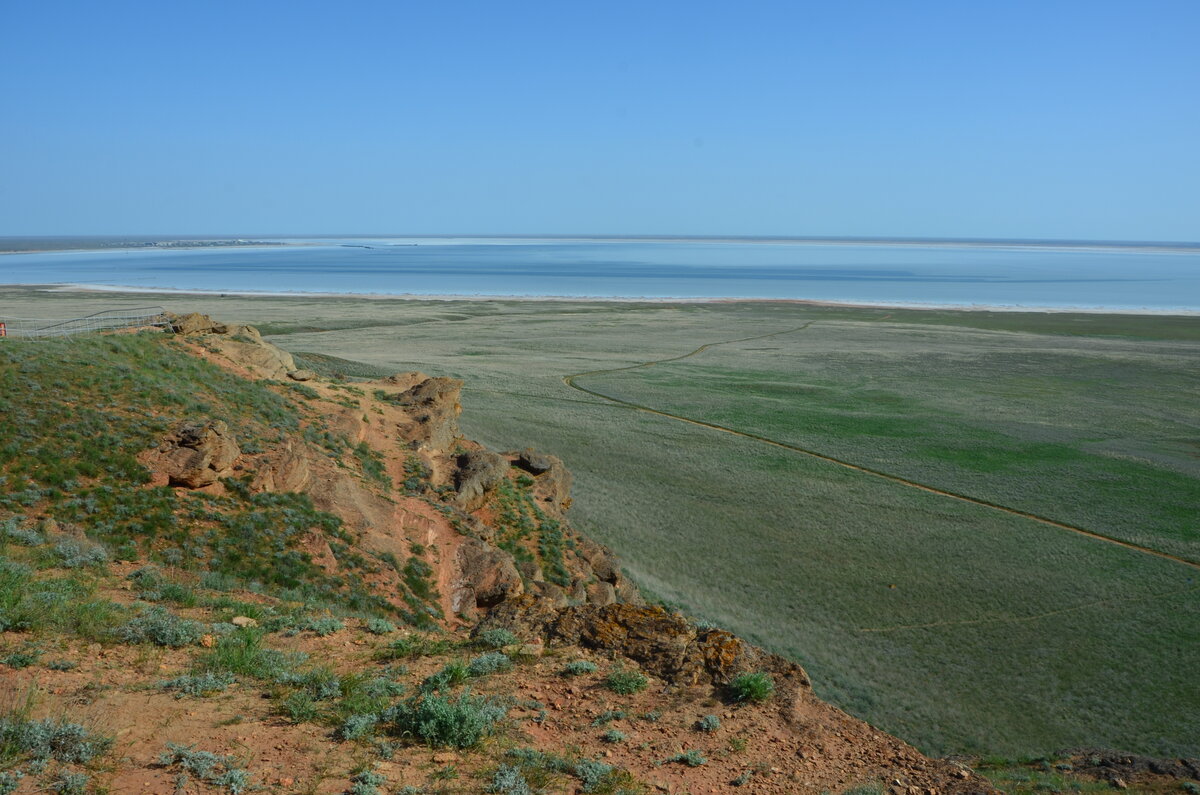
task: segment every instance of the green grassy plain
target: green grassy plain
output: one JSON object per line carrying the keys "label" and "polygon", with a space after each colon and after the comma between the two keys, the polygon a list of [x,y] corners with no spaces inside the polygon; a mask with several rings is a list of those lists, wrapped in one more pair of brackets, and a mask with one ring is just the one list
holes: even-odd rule
{"label": "green grassy plain", "polygon": [[[1041,754],[1078,746],[1110,747],[1158,755],[1200,754],[1200,691],[1193,682],[1200,653],[1200,572],[1196,567],[861,472],[762,441],[622,405],[568,387],[564,376],[616,368],[634,368],[580,376],[577,385],[635,404],[775,440],[946,491],[1013,508],[1191,561],[1200,561],[1200,323],[1196,318],[863,309],[776,303],[681,304],[120,297],[55,294],[33,296],[0,293],[0,304],[30,303],[12,314],[83,314],[82,307],[157,304],[260,325],[287,349],[350,359],[384,370],[417,369],[465,378],[464,432],[498,449],[533,446],[562,456],[576,476],[575,522],[622,554],[632,576],[650,592],[804,663],[820,695],[933,753]],[[687,359],[635,368],[641,362],[682,356],[706,344],[771,334],[776,336],[713,346]]]}

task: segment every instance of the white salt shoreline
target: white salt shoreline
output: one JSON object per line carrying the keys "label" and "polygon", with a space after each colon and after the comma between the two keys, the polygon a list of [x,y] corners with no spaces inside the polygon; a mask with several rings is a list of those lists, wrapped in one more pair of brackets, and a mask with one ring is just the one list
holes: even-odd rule
{"label": "white salt shoreline", "polygon": [[751,297],[677,297],[521,295],[344,293],[334,292],[216,290],[136,287],[113,285],[80,284],[7,284],[0,288],[20,288],[51,292],[105,293],[134,295],[205,296],[251,298],[281,298],[422,301],[492,301],[640,303],[774,303],[853,308],[1044,313],[1078,313],[1120,315],[1193,316],[1200,317],[1200,308],[1177,307],[1173,308],[977,304],[961,304],[926,302],[846,301]]}

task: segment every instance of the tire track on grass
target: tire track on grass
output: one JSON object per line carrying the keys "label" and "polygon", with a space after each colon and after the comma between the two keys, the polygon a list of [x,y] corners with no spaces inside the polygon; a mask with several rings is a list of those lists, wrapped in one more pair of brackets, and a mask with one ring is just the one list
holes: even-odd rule
{"label": "tire track on grass", "polygon": [[579,378],[634,370],[688,359],[717,346],[769,338],[803,331],[817,321],[811,321],[800,326],[766,334],[707,343],[688,353],[676,356],[619,367],[594,370],[563,376],[563,383],[570,388],[602,399],[612,404],[696,426],[729,434],[800,454],[910,488],[1019,517],[1095,540],[1181,564],[1194,569],[1200,569],[1200,563],[1181,557],[1004,505],[927,485],[885,472],[860,465],[810,449],[772,439],[761,435],[672,413],[612,396],[576,383]]}

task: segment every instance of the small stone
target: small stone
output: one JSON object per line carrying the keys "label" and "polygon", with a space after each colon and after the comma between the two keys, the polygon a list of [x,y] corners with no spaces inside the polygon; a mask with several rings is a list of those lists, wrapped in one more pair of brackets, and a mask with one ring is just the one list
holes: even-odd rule
{"label": "small stone", "polygon": [[299,369],[288,372],[288,376],[291,380],[303,382],[312,380],[316,378],[316,374],[310,370]]}
{"label": "small stone", "polygon": [[212,648],[216,643],[216,639],[214,635],[210,634],[206,634],[200,637],[200,646],[207,648]]}
{"label": "small stone", "polygon": [[294,783],[294,779],[291,777],[284,777],[279,779],[279,785],[285,787],[291,787]]}
{"label": "small stone", "polygon": [[1112,786],[1117,789],[1124,790],[1128,788],[1127,783],[1123,779],[1119,778],[1114,778],[1111,782]]}
{"label": "small stone", "polygon": [[244,628],[251,627],[257,627],[259,623],[255,619],[245,616],[236,616],[229,622],[236,626]]}

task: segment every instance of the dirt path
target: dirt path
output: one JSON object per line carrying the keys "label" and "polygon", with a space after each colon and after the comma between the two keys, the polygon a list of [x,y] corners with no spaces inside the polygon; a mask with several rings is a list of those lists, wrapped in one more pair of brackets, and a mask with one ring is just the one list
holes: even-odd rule
{"label": "dirt path", "polygon": [[763,339],[802,331],[810,327],[815,321],[811,321],[800,326],[766,334],[708,343],[686,354],[620,367],[588,371],[565,376],[562,380],[566,386],[617,405],[696,426],[718,431],[794,452],[924,492],[991,509],[1141,553],[1172,561],[1199,570],[1200,563],[1038,515],[985,500],[937,488],[884,472],[859,465],[812,450],[772,439],[764,436],[675,414],[611,396],[596,390],[579,385],[576,380],[584,377],[633,370],[688,359],[716,346]]}

